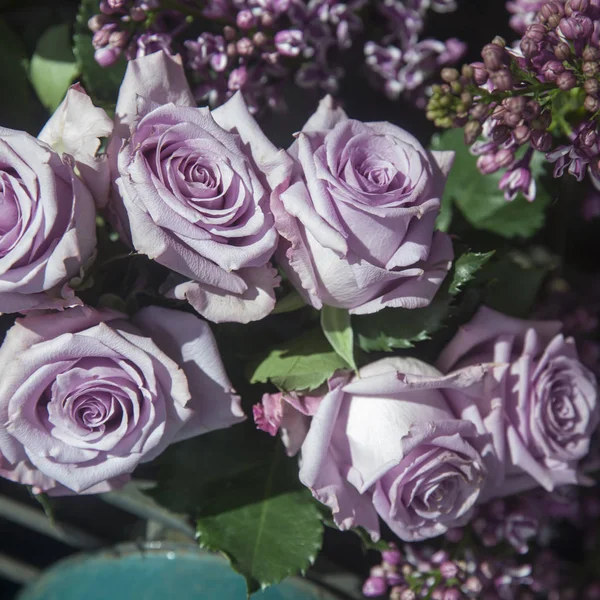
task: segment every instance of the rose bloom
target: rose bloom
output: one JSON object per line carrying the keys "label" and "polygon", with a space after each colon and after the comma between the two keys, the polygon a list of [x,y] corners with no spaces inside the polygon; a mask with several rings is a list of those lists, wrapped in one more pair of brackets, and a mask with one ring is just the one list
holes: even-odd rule
{"label": "rose bloom", "polygon": [[[341,529],[362,526],[377,540],[379,536],[378,515],[404,541],[416,541],[440,535],[450,528],[463,525],[470,519],[473,508],[485,488],[487,475],[486,458],[491,449],[487,436],[478,436],[475,426],[468,421],[456,419],[445,397],[446,390],[453,388],[466,389],[477,395],[485,379],[486,371],[479,367],[445,376],[431,366],[418,360],[394,357],[381,360],[362,368],[358,377],[339,371],[329,382],[329,389],[320,400],[309,398],[299,404],[297,395],[266,395],[260,408],[255,407],[255,417],[258,427],[274,434],[280,426],[285,430],[284,440],[291,452],[301,444],[301,461],[300,478],[317,499],[331,508],[335,522]],[[287,402],[280,411],[275,400]]]}
{"label": "rose bloom", "polygon": [[109,149],[114,170],[115,184],[112,210],[118,215],[119,225],[135,249],[174,271],[162,288],[167,297],[187,300],[200,314],[215,322],[229,321],[246,322],[262,318],[271,311],[275,304],[274,287],[279,284],[276,271],[269,263],[277,244],[277,235],[269,206],[270,190],[284,184],[291,168],[291,161],[284,151],[278,151],[266,138],[249,112],[240,93],[215,111],[196,107],[179,59],[159,52],[130,62],[121,88],[116,110],[118,119],[117,136]]}
{"label": "rose bloom", "polygon": [[512,318],[483,306],[468,324],[462,327],[440,356],[438,367],[444,371],[487,363],[493,364],[496,384],[480,396],[467,398],[459,391],[450,392],[451,404],[458,415],[475,423],[481,433],[488,432],[492,435],[499,462],[496,494],[508,494],[540,484],[549,491],[558,485],[585,482],[585,477],[578,472],[578,462],[588,454],[591,434],[596,430],[599,420],[595,377],[579,360],[574,341],[560,335],[561,323],[552,321],[526,321]]}
{"label": "rose bloom", "polygon": [[66,155],[61,157],[49,146],[24,132],[0,128],[0,202],[2,206],[0,217],[0,313],[21,312],[37,308],[61,308],[73,301],[63,287],[93,255],[96,246],[95,225],[95,205],[89,189],[75,174],[73,157]]}
{"label": "rose bloom", "polygon": [[385,307],[419,308],[429,304],[450,267],[453,256],[451,241],[447,235],[434,229],[445,181],[454,156],[454,152],[427,152],[411,134],[390,123],[364,123],[350,119],[327,96],[306,124],[289,151],[296,163],[291,185],[272,197],[272,207],[281,239],[276,257],[306,301],[318,309],[324,304],[346,309],[355,314],[373,313]]}
{"label": "rose bloom", "polygon": [[52,314],[29,315],[18,321],[8,332],[0,350],[0,475],[54,495],[70,493],[95,493],[109,490],[125,483],[138,464],[151,460],[172,443],[213,430],[228,427],[244,419],[239,400],[229,382],[208,324],[191,314],[158,307],[143,308],[130,321],[122,314],[106,310],[98,311],[85,307]]}

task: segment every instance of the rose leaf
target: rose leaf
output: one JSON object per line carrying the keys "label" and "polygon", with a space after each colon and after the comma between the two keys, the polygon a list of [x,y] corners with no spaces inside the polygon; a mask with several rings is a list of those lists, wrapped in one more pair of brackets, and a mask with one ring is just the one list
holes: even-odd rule
{"label": "rose leaf", "polygon": [[235,486],[220,486],[205,510],[201,512],[197,521],[197,533],[200,546],[208,550],[221,552],[228,557],[234,569],[245,577],[249,595],[294,574],[303,573],[314,561],[321,547],[323,532],[319,509],[308,490],[298,482],[296,461],[285,456],[281,447],[275,445],[267,463],[232,482]]}
{"label": "rose leaf", "polygon": [[320,330],[315,329],[289,341],[280,344],[273,348],[251,370],[249,378],[251,383],[264,383],[269,381],[284,391],[305,390],[312,390],[318,387],[328,379],[338,369],[347,368],[347,362],[333,350],[327,339]]}
{"label": "rose leaf", "polygon": [[460,292],[468,282],[474,279],[476,274],[488,261],[494,255],[494,250],[486,253],[466,252],[457,259],[454,264],[454,271],[452,280],[449,289],[449,293],[454,296]]}
{"label": "rose leaf", "polygon": [[350,315],[347,310],[324,305],[321,312],[321,326],[325,336],[338,355],[356,372],[357,368],[354,356],[354,336],[351,324]]}
{"label": "rose leaf", "polygon": [[498,188],[498,184],[505,170],[484,176],[476,166],[477,157],[473,156],[464,142],[462,129],[452,129],[433,137],[431,147],[436,150],[452,150],[456,153],[454,163],[447,180],[442,201],[442,208],[438,222],[438,227],[445,231],[451,228],[452,206],[457,207],[471,226],[477,229],[491,232],[507,238],[518,237],[529,238],[544,225],[546,208],[551,200],[551,196],[541,183],[541,179],[545,173],[546,162],[543,153],[535,152],[531,162],[531,170],[537,186],[536,199],[530,203],[521,193],[512,201],[506,201],[503,191]]}
{"label": "rose leaf", "polygon": [[69,24],[66,23],[49,27],[38,40],[35,52],[31,60],[29,71],[30,80],[42,104],[51,112],[55,110],[63,99],[70,85],[79,74],[80,70],[72,51],[70,44],[70,29]]}

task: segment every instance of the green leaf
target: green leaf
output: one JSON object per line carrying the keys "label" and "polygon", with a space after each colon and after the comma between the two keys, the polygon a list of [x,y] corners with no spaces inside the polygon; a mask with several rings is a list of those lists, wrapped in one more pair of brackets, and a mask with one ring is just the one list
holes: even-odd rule
{"label": "green leaf", "polygon": [[468,147],[464,143],[462,129],[452,129],[434,137],[432,141],[432,148],[436,150],[453,150],[457,153],[447,181],[442,202],[442,212],[439,218],[438,227],[446,232],[450,226],[452,205],[456,205],[470,224],[477,229],[482,229],[509,238],[520,236],[526,238],[531,236],[543,226],[545,218],[545,210],[551,200],[551,196],[540,183],[546,163],[543,153],[535,152],[531,164],[532,173],[537,183],[537,193],[534,202],[529,202],[521,193],[511,202],[507,202],[502,191],[498,189],[498,184],[504,172],[483,175],[476,166],[476,157],[470,154]]}
{"label": "green leaf", "polygon": [[55,110],[63,99],[70,85],[79,74],[79,69],[72,51],[70,43],[70,29],[67,23],[48,28],[38,41],[35,52],[31,60],[29,72],[32,84],[42,104],[51,112]]}
{"label": "green leaf", "polygon": [[475,278],[476,274],[488,261],[494,253],[494,251],[484,253],[477,253],[467,252],[461,255],[454,263],[454,274],[449,289],[450,295],[456,295],[462,290],[467,283]]}
{"label": "green leaf", "polygon": [[321,312],[321,326],[325,336],[338,355],[355,371],[358,371],[354,357],[354,336],[351,324],[350,315],[347,310],[324,305]]}
{"label": "green leaf", "polygon": [[94,49],[92,45],[92,34],[87,25],[89,18],[98,13],[99,0],[82,0],[75,26],[75,33],[73,39],[73,51],[80,67],[84,86],[97,105],[107,108],[114,108],[117,98],[119,89],[124,76],[127,62],[123,56],[113,66],[106,68],[101,67],[94,58]]}
{"label": "green leaf", "polygon": [[454,299],[486,264],[494,253],[476,253],[465,251],[454,261],[453,270],[447,277],[431,303],[427,307],[416,309],[388,308],[371,315],[353,317],[353,323],[360,348],[367,352],[381,351],[388,352],[397,349],[413,348],[418,343],[428,340],[445,325],[452,313]]}
{"label": "green leaf", "polygon": [[[236,480],[235,491],[229,488],[223,489],[212,497],[210,507],[197,519],[197,531],[201,547],[224,553],[230,560],[233,568],[245,577],[249,594],[280,581],[289,576],[304,571],[314,562],[321,546],[323,531],[319,510],[309,491],[298,483],[296,462],[284,456],[280,447],[276,447],[265,467],[248,473],[248,477]],[[240,504],[235,496],[249,498],[248,502]]]}
{"label": "green leaf", "polygon": [[386,308],[374,314],[354,317],[353,322],[359,344],[362,350],[369,352],[381,351],[388,352],[397,349],[413,348],[416,343],[430,339],[431,335],[442,327],[449,312],[450,300],[448,296],[444,295],[435,299],[429,306],[418,309]]}
{"label": "green leaf", "polygon": [[295,311],[306,306],[306,304],[302,298],[296,290],[292,290],[287,294],[277,301],[274,309],[270,314],[278,314]]}
{"label": "green leaf", "polygon": [[347,367],[347,363],[332,349],[329,343],[320,330],[314,329],[297,338],[281,344],[270,350],[266,357],[264,357],[252,371],[249,378],[252,383],[264,383],[269,381],[284,391],[302,390],[312,390],[318,387],[328,379],[336,370]]}
{"label": "green leaf", "polygon": [[16,34],[6,23],[4,19],[0,18],[0,40],[2,40],[2,50],[0,54],[0,70],[4,84],[4,91],[0,95],[0,113],[2,120],[2,125],[22,129],[31,130],[33,114],[36,108],[41,109],[35,101],[34,95],[31,89],[28,74],[28,61],[26,51],[21,39]]}
{"label": "green leaf", "polygon": [[489,307],[514,317],[521,318],[528,318],[538,295],[540,289],[547,275],[556,265],[554,257],[547,257],[541,261],[532,260],[530,256],[518,251],[514,251],[496,260],[491,262],[482,273],[480,278],[486,287],[483,302]]}

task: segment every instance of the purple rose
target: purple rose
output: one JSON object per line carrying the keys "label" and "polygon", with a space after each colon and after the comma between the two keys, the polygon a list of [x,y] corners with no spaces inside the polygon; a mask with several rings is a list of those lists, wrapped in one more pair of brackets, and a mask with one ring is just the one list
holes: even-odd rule
{"label": "purple rose", "polygon": [[278,231],[283,238],[278,249],[277,258],[305,300],[318,309],[324,304],[347,309],[356,314],[373,313],[385,307],[417,308],[428,305],[448,271],[453,255],[452,246],[448,235],[433,230],[446,177],[454,156],[452,152],[427,152],[413,136],[389,123],[363,123],[350,119],[326,97],[304,127],[289,152],[297,162],[292,186],[273,196],[272,205]]}
{"label": "purple rose", "polygon": [[506,472],[498,478],[496,494],[507,494],[539,484],[551,491],[556,485],[581,483],[585,479],[577,472],[577,463],[588,453],[591,436],[599,422],[595,376],[579,361],[574,341],[560,335],[561,323],[552,321],[525,321],[509,317],[484,307],[457,334],[440,356],[438,367],[443,371],[488,363],[492,364],[497,385],[480,396],[467,398],[459,391],[451,391],[450,396],[455,413],[475,423],[481,433],[486,431],[492,434],[500,468]]}
{"label": "purple rose", "polygon": [[187,300],[200,314],[215,322],[230,321],[247,322],[265,317],[275,305],[274,288],[278,283],[277,272],[269,263],[277,244],[277,235],[269,206],[270,192],[288,180],[291,163],[285,152],[277,150],[266,138],[248,111],[241,95],[236,95],[218,109],[196,108],[181,65],[177,59],[160,52],[130,62],[119,95],[117,137],[124,140],[120,148],[114,141],[109,152],[116,154],[114,211],[118,213],[121,226],[135,249],[174,271],[162,288],[167,297]]}
{"label": "purple rose", "polygon": [[[469,388],[479,393],[486,371],[478,367],[444,377],[438,370],[420,361],[396,357],[380,360],[361,369],[359,378],[340,371],[329,382],[329,390],[318,403],[313,398],[310,405],[304,404],[305,414],[314,413],[307,434],[304,423],[286,436],[297,444],[299,436],[306,436],[302,444],[300,479],[313,493],[316,498],[331,508],[335,522],[343,529],[360,525],[369,531],[375,540],[379,537],[378,514],[402,540],[415,541],[440,535],[450,528],[466,524],[486,483],[487,470],[483,456],[489,451],[488,436],[478,436],[474,424],[455,418],[445,396],[445,390],[455,388]],[[291,404],[284,408],[281,425],[290,428],[294,422],[287,413],[299,406],[284,394],[281,398]],[[260,416],[269,409],[263,398],[263,409],[254,412]],[[273,434],[277,424],[276,417],[269,424]],[[267,429],[265,423],[258,419],[259,428]]]}
{"label": "purple rose", "polygon": [[94,197],[98,206],[105,206],[108,200],[110,177],[107,155],[98,155],[102,138],[110,138],[113,128],[113,122],[102,109],[94,106],[90,98],[79,84],[74,84],[68,91],[65,98],[53,114],[40,133],[38,138],[49,145],[59,154],[73,157],[79,174]]}
{"label": "purple rose", "polygon": [[0,475],[53,494],[101,492],[123,484],[139,463],[149,461],[161,453],[169,444],[216,429],[226,428],[244,419],[239,402],[225,372],[213,337],[207,323],[190,314],[163,308],[143,308],[130,322],[124,315],[111,311],[76,308],[53,314],[30,315],[18,321],[9,331],[0,350]]}
{"label": "purple rose", "polygon": [[95,208],[92,196],[85,184],[75,174],[73,157],[65,154],[62,158],[46,144],[23,132],[0,128],[0,201],[2,208],[0,219],[0,313],[21,312],[36,308],[58,308],[77,303],[65,286],[72,277],[79,275],[81,267],[92,257],[96,247],[95,226]]}

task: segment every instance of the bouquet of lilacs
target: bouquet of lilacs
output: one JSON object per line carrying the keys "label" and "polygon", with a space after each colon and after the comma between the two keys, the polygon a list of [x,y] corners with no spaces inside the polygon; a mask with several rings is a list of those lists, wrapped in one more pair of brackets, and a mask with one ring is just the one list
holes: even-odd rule
{"label": "bouquet of lilacs", "polygon": [[[27,487],[45,504],[57,497],[132,490],[195,524],[200,547],[223,553],[246,579],[249,594],[310,568],[333,530],[360,541],[369,553],[361,558],[364,596],[411,600],[600,598],[598,525],[600,518],[597,379],[600,374],[600,280],[598,272],[600,62],[599,1],[507,2],[506,18],[523,38],[512,46],[498,36],[459,71],[449,66],[465,53],[465,42],[422,37],[428,13],[464,10],[452,1],[209,0],[83,0],[76,22],[53,25],[38,37],[31,55],[18,11],[0,20],[16,94],[0,130],[0,305],[3,339],[0,349],[0,476]],[[390,120],[363,120],[343,109],[350,104],[342,81],[356,49],[382,106],[420,108],[424,123],[411,132]],[[273,111],[309,87],[318,93],[301,97],[308,119],[297,130],[283,117],[268,136]],[[425,117],[449,131],[429,137]]]}

